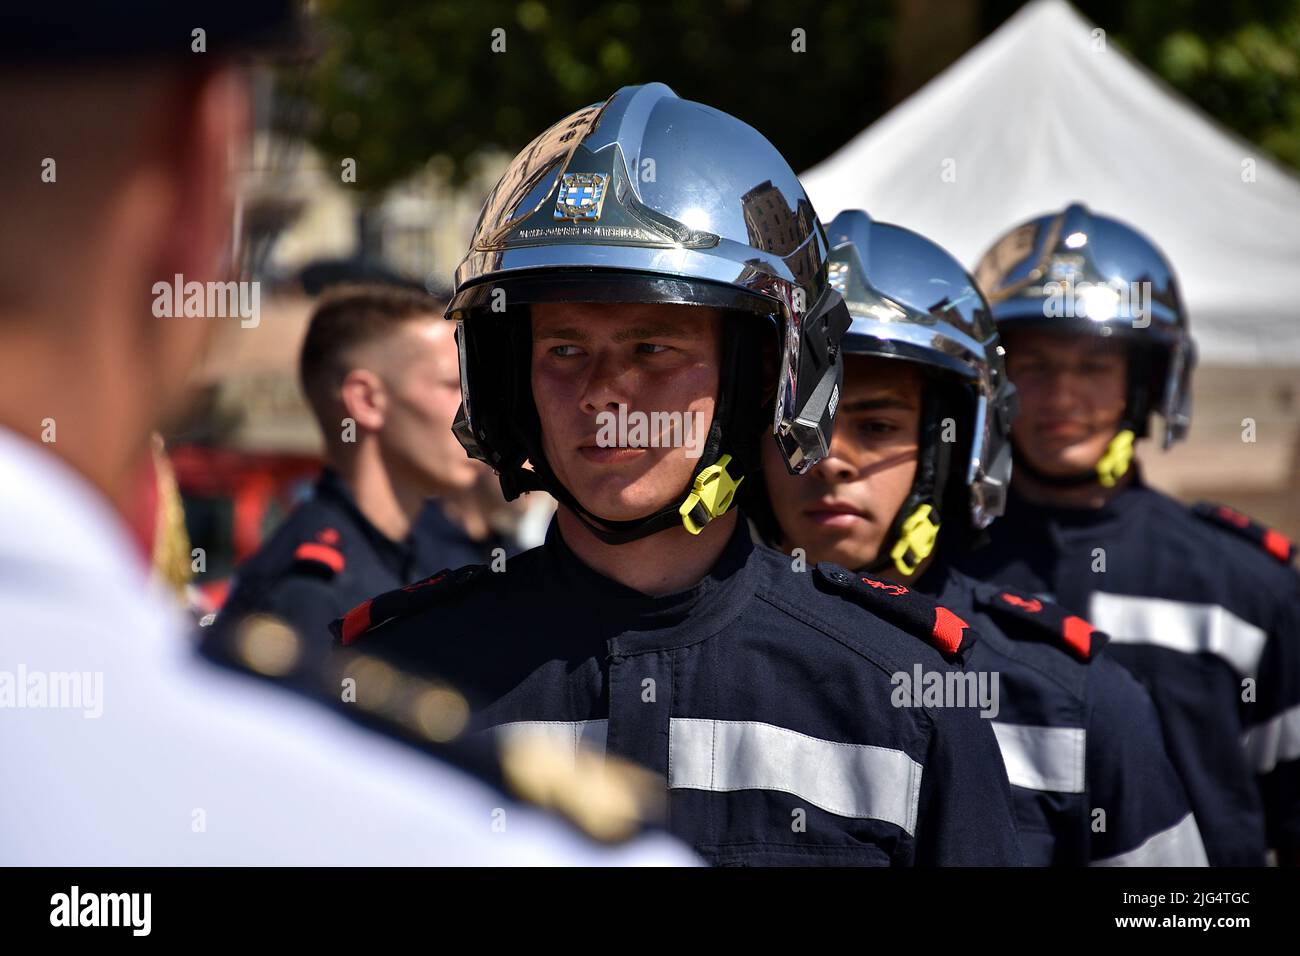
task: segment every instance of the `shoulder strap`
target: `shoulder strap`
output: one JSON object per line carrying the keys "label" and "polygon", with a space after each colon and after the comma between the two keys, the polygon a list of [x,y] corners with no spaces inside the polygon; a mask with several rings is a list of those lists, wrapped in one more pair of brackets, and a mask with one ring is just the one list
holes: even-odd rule
{"label": "shoulder strap", "polygon": [[974,600],[977,606],[986,609],[1009,636],[1016,639],[1041,641],[1052,645],[1081,661],[1090,661],[1102,648],[1109,639],[1108,635],[1098,630],[1089,622],[1053,602],[1016,589],[982,584],[974,590]]}
{"label": "shoulder strap", "polygon": [[824,562],[817,565],[815,572],[835,589],[844,593],[888,622],[924,640],[950,660],[961,660],[976,640],[976,634],[966,621],[928,596],[900,584],[849,571],[838,565]]}
{"label": "shoulder strap", "polygon": [[406,617],[446,600],[461,590],[487,570],[487,565],[470,565],[454,571],[445,569],[425,579],[374,597],[353,608],[343,618],[335,620],[330,627],[332,634],[345,646],[353,644],[364,634],[396,619]]}
{"label": "shoulder strap", "polygon": [[1283,564],[1290,564],[1296,557],[1297,545],[1279,532],[1253,520],[1248,516],[1227,506],[1206,502],[1201,502],[1193,506],[1192,511],[1196,516],[1249,541]]}

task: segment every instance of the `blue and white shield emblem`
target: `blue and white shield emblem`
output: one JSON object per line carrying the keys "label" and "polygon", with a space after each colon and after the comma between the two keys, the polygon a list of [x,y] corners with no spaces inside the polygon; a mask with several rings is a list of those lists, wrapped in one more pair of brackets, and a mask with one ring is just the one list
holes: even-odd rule
{"label": "blue and white shield emblem", "polygon": [[601,173],[567,173],[563,175],[557,198],[553,217],[558,220],[595,221],[600,218],[609,175]]}
{"label": "blue and white shield emblem", "polygon": [[1086,262],[1084,256],[1077,254],[1058,254],[1051,258],[1048,271],[1050,279],[1066,286],[1072,286],[1076,284],[1085,276]]}

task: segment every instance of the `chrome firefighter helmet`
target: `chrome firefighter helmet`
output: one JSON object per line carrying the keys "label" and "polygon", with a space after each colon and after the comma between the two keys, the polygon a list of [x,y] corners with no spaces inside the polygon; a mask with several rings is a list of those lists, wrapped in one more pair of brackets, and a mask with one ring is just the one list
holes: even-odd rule
{"label": "chrome firefighter helmet", "polygon": [[1109,486],[1128,468],[1133,440],[1147,436],[1152,412],[1164,418],[1163,448],[1186,437],[1191,415],[1191,379],[1196,353],[1174,271],[1165,257],[1149,239],[1125,222],[1092,213],[1076,202],[1061,212],[1035,217],[1003,234],[982,257],[974,273],[991,306],[994,318],[1004,336],[1014,328],[1038,328],[1113,337],[1128,344],[1129,370],[1127,406],[1119,433],[1094,472],[1062,479],[1042,476],[1054,484],[1074,484],[1097,480]]}
{"label": "chrome firefighter helmet", "polygon": [[[655,84],[622,88],[606,101],[579,110],[542,133],[513,160],[484,204],[467,255],[457,270],[447,317],[458,322],[463,406],[453,429],[468,453],[495,468],[507,500],[534,488],[548,491],[577,514],[597,536],[612,543],[633,540],[680,523],[694,533],[731,506],[736,485],[756,464],[764,403],[762,336],[767,335],[779,359],[771,430],[792,474],[805,472],[827,453],[843,369],[836,346],[849,317],[840,297],[826,281],[826,235],[794,172],[770,143],[749,126],[718,110],[678,98],[667,86]],[[543,302],[670,303],[715,306],[739,315],[726,323],[719,395],[713,426],[683,500],[641,519],[614,522],[592,515],[561,485],[544,456],[529,377],[529,305]]]}
{"label": "chrome firefighter helmet", "polygon": [[[922,400],[917,473],[908,497],[894,521],[875,567],[893,566],[909,576],[933,550],[944,519],[970,530],[984,529],[1004,508],[1011,470],[1010,426],[1017,407],[1015,388],[1006,377],[999,337],[986,302],[962,264],[932,240],[903,227],[873,221],[864,211],[842,211],[826,228],[831,248],[828,280],[843,295],[853,320],[840,346],[844,355],[862,355],[918,363],[928,377]],[[947,419],[952,419],[956,440],[943,434]]]}

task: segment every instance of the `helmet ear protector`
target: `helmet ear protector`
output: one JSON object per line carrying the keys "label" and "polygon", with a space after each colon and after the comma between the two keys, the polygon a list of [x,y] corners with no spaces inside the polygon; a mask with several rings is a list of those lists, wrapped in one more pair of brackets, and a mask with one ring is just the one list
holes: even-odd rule
{"label": "helmet ear protector", "polygon": [[937,544],[940,527],[946,512],[944,493],[953,459],[952,446],[955,436],[945,442],[945,409],[952,409],[951,389],[944,388],[935,375],[927,375],[923,386],[918,441],[917,470],[909,495],[900,508],[885,539],[885,548],[868,570],[879,570],[892,564],[900,574],[910,577],[933,552]]}
{"label": "helmet ear protector", "polygon": [[952,473],[971,460],[972,438],[975,432],[977,403],[971,385],[928,366],[924,371],[916,472],[909,494],[895,515],[876,559],[865,570],[881,571],[891,567],[904,578],[913,576],[938,547],[942,528],[945,547],[962,547],[981,532],[971,524],[969,486],[962,475],[954,482]]}

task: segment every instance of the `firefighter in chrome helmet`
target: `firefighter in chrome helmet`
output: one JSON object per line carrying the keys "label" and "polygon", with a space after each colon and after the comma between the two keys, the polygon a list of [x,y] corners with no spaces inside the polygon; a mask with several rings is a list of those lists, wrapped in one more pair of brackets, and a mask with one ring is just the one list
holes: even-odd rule
{"label": "firefighter in chrome helmet", "polygon": [[[803,501],[803,507],[787,502],[786,518],[802,525],[797,538],[826,541],[825,559],[876,571],[891,569],[903,578],[913,576],[934,550],[941,530],[961,542],[1001,514],[1011,470],[1009,430],[1016,406],[1015,388],[1006,380],[998,337],[984,300],[965,269],[943,249],[921,235],[895,225],[873,222],[863,211],[839,214],[828,229],[832,246],[830,280],[847,300],[853,321],[842,341],[842,354],[898,363],[920,386],[915,474],[899,491],[905,498],[887,515],[875,515],[848,538],[840,533],[840,525],[854,523],[814,508],[827,473],[847,468],[846,461],[824,459],[815,471],[818,482],[786,482],[769,466],[770,493]],[[891,428],[873,442],[881,452],[872,463],[874,473],[890,472],[891,437],[904,430]],[[771,539],[778,530],[769,526],[763,530]]]}
{"label": "firefighter in chrome helmet", "polygon": [[1185,438],[1191,415],[1191,378],[1196,352],[1176,278],[1166,258],[1149,239],[1127,224],[1073,204],[1061,213],[1037,217],[1009,231],[995,242],[976,266],[975,277],[990,303],[1004,340],[1025,334],[1039,341],[1066,336],[1103,342],[1124,356],[1126,381],[1122,412],[1113,434],[1087,455],[1088,461],[1046,461],[1021,442],[1016,467],[1044,484],[1067,487],[1097,483],[1110,488],[1129,470],[1135,442],[1147,436],[1152,413],[1164,419],[1163,448]]}
{"label": "firefighter in chrome helmet", "polygon": [[[761,134],[723,113],[679,99],[661,84],[650,83],[579,111],[542,134],[515,159],[487,199],[466,257],[458,269],[448,317],[458,321],[462,360],[463,409],[455,430],[468,452],[496,469],[507,499],[536,488],[550,492],[604,541],[619,544],[681,524],[694,533],[731,507],[735,489],[754,465],[764,390],[775,391],[771,433],[792,473],[806,472],[827,449],[841,368],[834,346],[848,319],[840,297],[826,281],[824,233],[795,175]],[[650,514],[623,518],[592,512],[560,479],[543,446],[521,356],[528,337],[518,318],[537,305],[557,302],[685,304],[716,309],[744,319],[725,326],[719,404],[695,467],[678,499]],[[762,382],[765,344],[777,358],[775,382]]]}
{"label": "firefighter in chrome helmet", "polygon": [[[472,728],[509,738],[538,735],[631,758],[666,778],[669,828],[718,864],[923,865],[1020,862],[1010,795],[992,729],[973,707],[894,707],[889,674],[900,667],[953,676],[976,636],[963,622],[926,597],[876,590],[840,567],[796,568],[787,557],[753,542],[736,500],[737,488],[756,483],[762,448],[788,473],[806,473],[828,452],[840,387],[839,341],[849,313],[826,277],[826,236],[792,169],[759,133],[734,118],[653,84],[627,88],[559,123],[523,150],[488,199],[448,312],[460,323],[464,407],[457,431],[467,448],[497,469],[506,495],[545,488],[560,502],[545,544],[493,569],[467,568],[373,599],[339,621],[340,637],[418,673],[449,680],[468,691]],[[636,438],[633,415],[698,423],[691,440],[654,426]],[[609,414],[629,426],[625,435],[605,432]]]}
{"label": "firefighter in chrome helmet", "polygon": [[995,242],[975,270],[1007,349],[1007,371],[1021,398],[1021,411],[1013,427],[1014,475],[1006,513],[989,531],[989,543],[963,559],[963,571],[1049,597],[1111,634],[1110,654],[1150,690],[1170,755],[1186,788],[1212,865],[1261,865],[1271,849],[1285,862],[1300,863],[1300,709],[1300,591],[1290,541],[1230,508],[1205,504],[1190,508],[1146,485],[1132,451],[1154,413],[1163,417],[1165,446],[1185,436],[1190,416],[1190,375],[1195,354],[1175,274],[1166,258],[1134,227],[1076,204],[1018,225]]}
{"label": "firefighter in chrome helmet", "polygon": [[[937,599],[977,627],[982,640],[972,649],[968,670],[988,692],[988,709],[1012,786],[1026,862],[1032,865],[1205,865],[1205,855],[1185,794],[1166,753],[1150,699],[1130,674],[1099,651],[1107,639],[1083,619],[1031,594],[978,583],[952,568],[953,559],[1002,511],[1011,468],[1008,434],[1016,406],[1014,387],[1007,381],[998,334],[974,280],[950,254],[924,236],[855,211],[842,212],[828,227],[831,281],[845,295],[853,322],[843,341],[846,373],[831,452],[804,478],[792,480],[771,456],[764,471],[771,493],[774,540],[785,550],[802,549],[809,561],[833,560],[870,571]],[[1109,826],[1093,826],[1097,807],[1106,808]]]}

